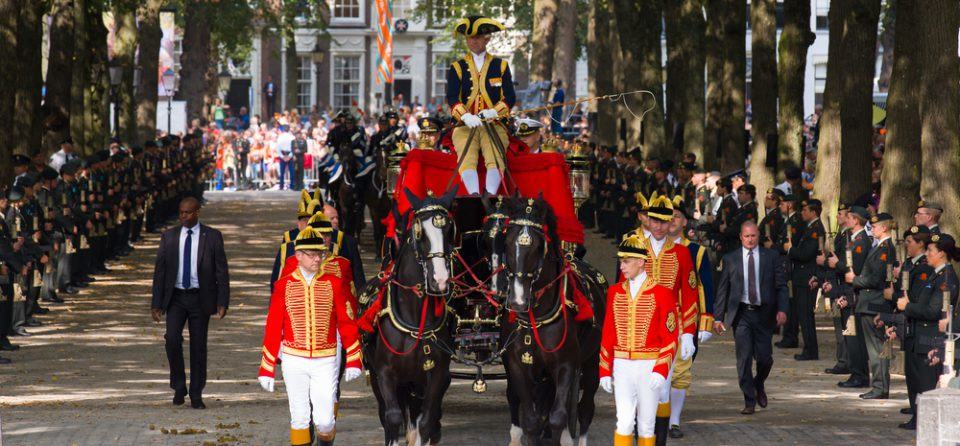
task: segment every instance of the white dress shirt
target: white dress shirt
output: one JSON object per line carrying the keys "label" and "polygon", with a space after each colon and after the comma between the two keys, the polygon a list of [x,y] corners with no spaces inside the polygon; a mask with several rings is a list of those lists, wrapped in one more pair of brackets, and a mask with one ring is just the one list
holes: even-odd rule
{"label": "white dress shirt", "polygon": [[199,288],[199,281],[198,277],[197,266],[199,247],[200,224],[199,221],[196,225],[190,228],[182,227],[180,234],[178,245],[178,260],[177,279],[174,287],[178,289],[183,289],[182,285],[183,277],[183,256],[184,246],[186,242],[188,230],[192,231],[191,238],[190,259],[191,263],[190,268],[190,288]]}
{"label": "white dress shirt", "polygon": [[639,297],[639,293],[645,280],[647,276],[645,271],[641,271],[637,276],[632,279],[628,281],[629,290],[631,299],[635,299]]}
{"label": "white dress shirt", "polygon": [[755,283],[757,292],[757,298],[758,302],[762,302],[760,294],[760,279],[759,268],[760,260],[759,247],[752,248],[752,250],[742,246],[743,277],[744,289],[741,298],[741,302],[747,304],[751,304],[749,297],[749,273],[748,254],[753,250],[754,269],[756,277]]}
{"label": "white dress shirt", "polygon": [[470,52],[475,66],[478,71],[482,69],[485,62],[486,56],[486,52],[476,53]]}
{"label": "white dress shirt", "polygon": [[651,247],[653,250],[655,256],[659,256],[661,252],[666,241],[666,238],[659,240],[653,237],[648,234],[648,238],[650,242]]}

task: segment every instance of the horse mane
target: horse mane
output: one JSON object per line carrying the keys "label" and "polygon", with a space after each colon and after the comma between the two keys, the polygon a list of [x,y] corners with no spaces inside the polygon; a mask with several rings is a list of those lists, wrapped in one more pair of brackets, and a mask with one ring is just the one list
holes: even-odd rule
{"label": "horse mane", "polygon": [[[557,230],[557,219],[556,215],[547,201],[543,199],[542,196],[533,199],[532,206],[528,200],[518,196],[504,200],[504,208],[509,209],[509,214],[511,218],[524,217],[536,221],[542,222],[545,227],[545,232],[548,238],[548,253],[558,254],[561,250],[561,246]],[[527,207],[533,208],[530,213],[526,211]]]}

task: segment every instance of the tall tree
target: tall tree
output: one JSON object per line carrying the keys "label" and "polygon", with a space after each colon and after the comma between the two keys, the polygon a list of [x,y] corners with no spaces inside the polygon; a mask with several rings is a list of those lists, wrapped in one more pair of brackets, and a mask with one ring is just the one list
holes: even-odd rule
{"label": "tall tree", "polygon": [[177,98],[186,101],[186,114],[188,120],[205,116],[203,99],[208,88],[209,81],[207,77],[208,68],[213,61],[213,54],[211,54],[211,8],[203,2],[188,1],[185,6],[184,17],[184,33],[182,43],[183,52],[180,57],[180,85],[177,94]]}
{"label": "tall tree", "polygon": [[[619,52],[619,48],[615,46],[615,31],[611,25],[613,18],[611,11],[612,5],[610,0],[599,0],[591,2],[592,14],[591,32],[588,38],[588,55],[591,69],[590,82],[595,85],[592,95],[606,95],[615,92],[614,77],[615,70],[611,69],[610,63],[613,59],[615,52]],[[593,142],[605,146],[611,146],[616,144],[617,118],[615,107],[612,102],[604,100],[595,102],[597,111],[595,128],[593,134]]]}
{"label": "tall tree", "polygon": [[954,235],[960,227],[955,216],[960,215],[960,180],[957,175],[960,170],[960,89],[956,88],[960,80],[960,61],[957,56],[958,52],[957,30],[960,26],[960,10],[955,0],[930,0],[923,3],[919,10],[919,19],[921,57],[920,66],[923,74],[920,78],[920,91],[921,140],[923,175],[920,194],[926,199],[942,203],[946,217],[942,222],[945,231]]}
{"label": "tall tree", "polygon": [[136,123],[137,133],[136,140],[138,144],[155,138],[159,75],[159,51],[162,34],[159,21],[159,10],[164,0],[147,0],[138,7],[139,39],[139,50],[138,65],[140,72],[140,84],[136,90]]}
{"label": "tall tree", "polygon": [[725,97],[725,111],[721,118],[722,134],[722,153],[721,166],[724,173],[744,168],[746,145],[745,125],[746,49],[744,44],[746,37],[746,23],[747,7],[745,2],[734,0],[720,0],[728,3],[721,18],[723,55],[722,87]]}
{"label": "tall tree", "polygon": [[[632,0],[614,0],[614,10],[616,15],[622,61],[623,80],[620,89],[627,92],[642,90],[651,92],[653,96],[645,94],[628,96],[626,100],[630,110],[638,116],[628,116],[628,148],[643,144],[646,155],[660,157],[668,155],[666,147],[664,129],[662,55],[661,43],[663,0],[636,1]],[[642,121],[638,118],[643,111],[649,109]]]}
{"label": "tall tree", "polygon": [[46,117],[45,122],[46,130],[44,146],[47,151],[55,150],[62,139],[69,134],[72,74],[73,69],[74,45],[74,9],[72,0],[53,0],[50,13],[49,54],[47,65],[46,86],[46,94],[44,100],[46,111]]}
{"label": "tall tree", "polygon": [[818,145],[816,172],[813,188],[813,195],[824,203],[824,215],[834,215],[838,206],[841,183],[841,172],[836,166],[840,166],[842,137],[840,114],[842,92],[841,65],[847,62],[842,60],[842,39],[844,27],[844,7],[847,0],[833,0],[828,14],[829,30],[829,38],[827,72],[823,100],[823,112],[819,121],[820,129]]}
{"label": "tall tree", "polygon": [[84,123],[84,133],[86,141],[85,149],[88,154],[104,148],[108,142],[109,136],[110,99],[109,94],[110,84],[109,79],[107,46],[99,43],[106,42],[108,32],[103,20],[104,4],[95,0],[91,0],[86,3],[86,32],[88,39],[89,60],[87,65],[89,72],[88,83],[84,93],[83,109]]}
{"label": "tall tree", "polygon": [[41,112],[40,108],[42,99],[42,54],[41,47],[43,36],[41,20],[46,10],[46,2],[24,2],[20,7],[18,19],[17,62],[13,68],[17,71],[16,112],[13,116],[15,139],[15,151],[22,154],[31,154],[41,150],[42,133]]}
{"label": "tall tree", "polygon": [[754,0],[751,2],[752,50],[753,63],[752,68],[752,143],[749,170],[751,183],[761,191],[765,191],[774,185],[775,152],[771,153],[769,142],[776,141],[777,115],[776,8],[776,0]]}
{"label": "tall tree", "polygon": [[[9,61],[16,60],[17,39],[18,35],[17,29],[18,5],[16,0],[0,0],[0,60]],[[0,119],[0,141],[14,141],[13,120],[8,118],[14,115],[17,74],[15,69],[2,69],[0,73],[0,116],[6,116],[8,119]],[[8,184],[13,175],[10,160],[12,144],[0,144],[0,184]]]}
{"label": "tall tree", "polygon": [[119,128],[115,132],[126,144],[133,144],[136,139],[136,105],[134,96],[136,64],[136,56],[138,41],[137,16],[137,5],[141,2],[132,0],[119,0],[113,2],[114,21],[116,28],[115,33],[114,54],[115,62],[122,70],[121,82],[115,89],[115,99],[119,116]]}
{"label": "tall tree", "polygon": [[803,103],[807,54],[809,46],[813,44],[817,34],[810,31],[810,2],[806,0],[784,0],[783,7],[784,25],[780,35],[778,72],[779,110],[778,171],[782,172],[792,166],[802,167],[802,160],[804,153],[803,127],[804,123],[804,103]]}
{"label": "tall tree", "polygon": [[922,69],[919,56],[922,50],[920,46],[921,35],[924,31],[919,25],[919,5],[914,0],[898,0],[895,7],[897,12],[894,27],[898,30],[892,48],[893,60],[887,106],[886,133],[881,180],[880,208],[891,214],[899,222],[912,221],[915,206],[920,194],[922,152],[920,148],[921,132],[920,105],[920,93],[919,88]]}
{"label": "tall tree", "polygon": [[74,141],[74,146],[81,153],[89,153],[85,130],[86,126],[85,117],[85,98],[89,85],[89,39],[87,33],[87,0],[72,0],[73,9],[73,59],[70,88],[69,131]]}
{"label": "tall tree", "polygon": [[555,41],[558,0],[534,0],[531,64],[530,77],[532,81],[552,80],[554,51],[553,46]]}
{"label": "tall tree", "polygon": [[730,5],[725,0],[705,0],[707,17],[705,46],[706,82],[706,118],[704,140],[703,165],[705,169],[718,169],[721,150],[725,140],[722,127],[722,121],[725,114],[726,95],[723,86],[723,66],[724,60],[723,53],[724,47],[723,43],[724,29],[723,17],[727,14],[726,10]]}
{"label": "tall tree", "polygon": [[704,18],[701,0],[666,0],[664,4],[664,20],[666,35],[667,57],[666,102],[666,135],[671,147],[678,152],[693,152],[702,163],[704,155],[703,139],[705,112],[704,43],[706,23]]}
{"label": "tall tree", "polygon": [[578,19],[577,8],[577,0],[557,0],[558,6],[556,25],[556,29],[563,31],[554,33],[555,38],[553,60],[553,80],[561,80],[568,99],[574,98],[576,94],[577,32],[576,32]]}

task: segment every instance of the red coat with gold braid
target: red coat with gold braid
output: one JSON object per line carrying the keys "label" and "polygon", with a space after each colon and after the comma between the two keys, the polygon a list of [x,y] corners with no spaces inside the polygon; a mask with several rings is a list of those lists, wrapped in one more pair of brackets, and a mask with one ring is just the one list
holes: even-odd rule
{"label": "red coat with gold braid", "polygon": [[620,282],[608,288],[606,315],[603,328],[600,355],[600,377],[611,376],[614,358],[634,360],[657,360],[652,371],[666,378],[673,363],[680,331],[676,300],[671,290],[659,284],[649,275],[641,287],[638,298],[631,298],[627,281]]}
{"label": "red coat with gold braid", "polygon": [[688,334],[695,335],[698,329],[699,287],[700,285],[688,247],[673,242],[668,237],[663,246],[659,256],[655,256],[649,238],[646,242],[649,258],[646,262],[645,269],[648,277],[656,278],[659,284],[676,293],[680,315],[681,334]]}
{"label": "red coat with gold braid", "polygon": [[356,306],[350,265],[346,258],[331,256],[324,260],[316,276],[308,283],[299,269],[280,278],[275,285],[268,313],[263,343],[259,375],[274,377],[278,354],[282,350],[284,354],[310,358],[330,357],[337,354],[337,333],[346,351],[346,367],[361,368],[361,353],[355,317]]}

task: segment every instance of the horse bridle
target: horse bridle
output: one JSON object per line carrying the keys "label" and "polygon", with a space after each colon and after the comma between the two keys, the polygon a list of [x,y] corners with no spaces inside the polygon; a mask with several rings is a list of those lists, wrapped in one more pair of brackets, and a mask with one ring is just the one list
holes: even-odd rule
{"label": "horse bridle", "polygon": [[[548,251],[547,247],[548,239],[546,232],[542,224],[526,218],[521,218],[517,219],[511,219],[507,224],[506,230],[512,227],[520,227],[525,231],[532,230],[538,232],[543,240],[543,254],[539,260],[537,266],[533,271],[527,272],[522,271],[515,272],[507,266],[506,273],[508,280],[530,278],[532,283],[536,283],[541,274]],[[517,238],[517,248],[530,246],[532,242],[530,235],[523,231]]]}
{"label": "horse bridle", "polygon": [[[433,225],[442,231],[449,224],[453,224],[448,211],[444,206],[438,205],[428,205],[415,211],[412,220],[412,230],[409,232],[408,241],[412,245],[415,259],[420,266],[423,273],[423,281],[425,285],[429,278],[427,266],[430,260],[436,258],[442,259],[447,263],[448,271],[452,273],[453,269],[453,253],[452,244],[445,246],[442,252],[429,252],[421,256],[420,247],[420,240],[423,234],[422,224],[420,221],[426,219],[424,216],[433,215],[430,218]],[[448,288],[448,291],[443,294],[435,294],[429,292],[429,287],[423,286],[424,295],[435,296],[447,296],[451,294],[453,288]],[[456,236],[456,227],[454,224],[454,239]]]}

